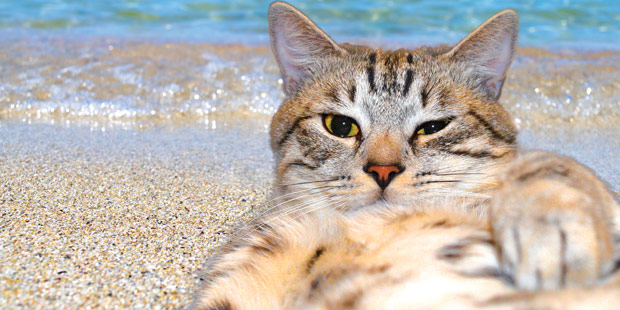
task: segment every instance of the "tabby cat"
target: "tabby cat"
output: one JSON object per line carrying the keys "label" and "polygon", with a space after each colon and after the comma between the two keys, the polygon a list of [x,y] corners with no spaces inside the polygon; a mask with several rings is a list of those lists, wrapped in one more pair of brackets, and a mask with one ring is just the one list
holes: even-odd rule
{"label": "tabby cat", "polygon": [[285,3],[275,1],[269,10],[269,30],[272,48],[280,68],[287,97],[271,122],[271,146],[276,158],[276,177],[272,209],[239,232],[221,252],[209,260],[201,289],[197,292],[192,309],[584,309],[620,309],[620,277],[614,271],[619,257],[620,207],[612,193],[592,172],[571,159],[546,152],[522,152],[516,144],[517,129],[498,101],[517,44],[518,16],[514,10],[504,10],[485,22],[455,46],[393,51],[336,43],[300,11]]}

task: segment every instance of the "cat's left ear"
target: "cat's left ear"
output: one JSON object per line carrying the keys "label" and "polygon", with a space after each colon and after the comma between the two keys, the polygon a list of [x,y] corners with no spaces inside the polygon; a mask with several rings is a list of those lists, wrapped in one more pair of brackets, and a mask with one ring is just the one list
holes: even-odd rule
{"label": "cat's left ear", "polygon": [[310,74],[312,67],[329,55],[343,55],[348,53],[335,42],[306,16],[289,4],[282,2],[275,2],[270,5],[268,20],[272,50],[278,63],[284,83],[284,90],[289,95],[295,93]]}
{"label": "cat's left ear", "polygon": [[476,77],[480,79],[480,85],[482,89],[491,99],[496,100],[499,98],[503,84],[509,67],[513,59],[517,44],[517,40],[519,28],[519,22],[518,15],[514,10],[508,9],[494,15],[476,29],[464,39],[459,42],[456,46],[441,57],[446,57],[458,62],[464,62],[467,66],[472,68]]}

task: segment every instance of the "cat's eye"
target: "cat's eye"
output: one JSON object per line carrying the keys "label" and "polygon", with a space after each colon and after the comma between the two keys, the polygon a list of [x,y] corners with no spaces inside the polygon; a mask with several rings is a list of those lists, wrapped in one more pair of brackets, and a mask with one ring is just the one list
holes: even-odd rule
{"label": "cat's eye", "polygon": [[430,135],[440,131],[446,127],[449,123],[449,121],[447,120],[443,120],[439,121],[432,121],[424,123],[417,128],[416,133],[418,135]]}
{"label": "cat's eye", "polygon": [[359,132],[359,128],[355,121],[351,118],[346,116],[329,114],[323,116],[323,121],[324,125],[329,132],[334,135],[343,138],[356,136]]}

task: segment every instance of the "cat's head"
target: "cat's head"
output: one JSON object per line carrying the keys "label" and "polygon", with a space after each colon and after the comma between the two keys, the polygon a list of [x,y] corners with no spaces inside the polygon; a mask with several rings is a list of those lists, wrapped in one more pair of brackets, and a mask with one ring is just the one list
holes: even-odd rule
{"label": "cat's head", "polygon": [[402,204],[431,197],[458,196],[476,196],[493,186],[492,173],[515,152],[517,132],[508,114],[497,101],[516,47],[518,28],[518,17],[515,11],[505,10],[495,15],[452,48],[421,48],[413,50],[385,51],[335,42],[302,13],[286,3],[277,2],[271,5],[269,13],[269,27],[272,49],[280,68],[287,98],[274,116],[271,126],[271,145],[276,158],[276,174],[275,195],[299,208],[310,209],[327,206],[343,210],[357,209],[379,201]]}

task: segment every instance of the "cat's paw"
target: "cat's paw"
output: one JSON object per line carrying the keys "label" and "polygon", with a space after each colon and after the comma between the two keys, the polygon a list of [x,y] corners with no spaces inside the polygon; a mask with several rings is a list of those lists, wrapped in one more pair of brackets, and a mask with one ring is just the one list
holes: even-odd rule
{"label": "cat's paw", "polygon": [[[504,183],[493,199],[491,207],[491,225],[498,252],[502,272],[511,279],[517,288],[529,290],[552,289],[575,286],[592,285],[613,268],[613,253],[611,215],[609,201],[600,197],[599,193],[577,185],[571,179],[580,175],[582,167],[578,167],[577,171],[564,165],[565,158],[556,157],[557,163],[553,164],[553,160],[537,167],[518,171],[512,171],[513,175],[505,179]],[[594,176],[586,170],[588,178]]]}

